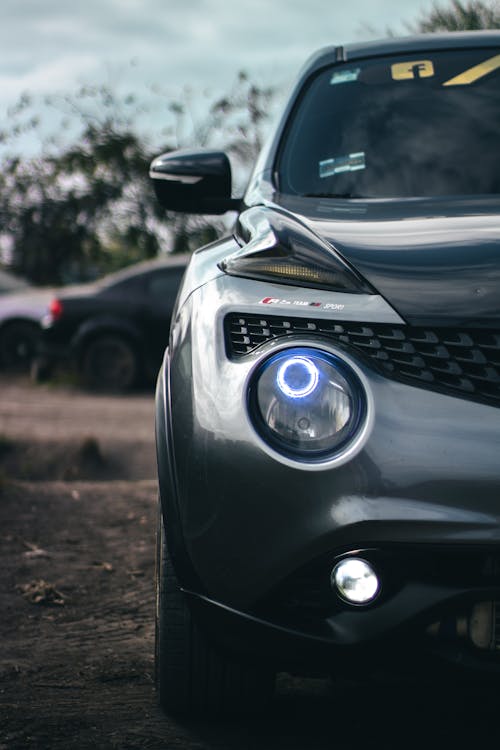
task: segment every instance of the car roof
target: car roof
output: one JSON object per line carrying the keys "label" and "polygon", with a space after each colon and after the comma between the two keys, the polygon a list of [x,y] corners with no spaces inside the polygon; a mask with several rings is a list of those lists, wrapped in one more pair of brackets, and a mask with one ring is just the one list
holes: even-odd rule
{"label": "car roof", "polygon": [[500,47],[500,31],[470,31],[468,32],[454,32],[426,34],[400,37],[392,37],[360,43],[353,43],[342,46],[331,46],[320,49],[307,61],[301,73],[308,74],[327,65],[359,59],[396,54],[401,54],[417,52],[488,47]]}

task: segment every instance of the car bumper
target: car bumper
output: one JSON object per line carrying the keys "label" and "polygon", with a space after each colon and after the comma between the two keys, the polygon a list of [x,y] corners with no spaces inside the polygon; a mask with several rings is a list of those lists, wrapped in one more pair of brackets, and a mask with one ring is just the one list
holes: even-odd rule
{"label": "car bumper", "polygon": [[[457,623],[471,617],[475,603],[500,599],[500,577],[496,551],[500,542],[500,471],[498,461],[500,422],[497,408],[386,379],[353,350],[304,334],[264,343],[257,350],[235,361],[227,356],[223,324],[224,316],[241,308],[241,293],[235,307],[224,276],[201,287],[185,302],[172,329],[171,357],[160,375],[164,406],[157,415],[158,431],[168,433],[169,457],[159,448],[160,486],[168,472],[175,477],[175,504],[176,532],[193,575],[184,581],[186,589],[219,609],[227,608],[281,633],[292,631],[308,641],[338,649],[365,649],[385,639],[422,637],[428,643],[426,631],[453,629],[458,643]],[[277,460],[258,437],[248,416],[246,392],[252,373],[270,353],[292,344],[320,346],[340,357],[359,373],[371,403],[369,425],[353,456],[338,465],[317,470]],[[362,549],[380,573],[383,593],[369,606],[355,607],[344,604],[330,587],[330,573],[337,559]],[[263,297],[259,282],[244,281],[248,296]]]}
{"label": "car bumper", "polygon": [[[383,634],[372,640],[363,640],[347,645],[337,638],[338,626],[333,617],[324,623],[331,631],[321,636],[314,632],[317,628],[317,622],[312,626],[274,621],[238,610],[194,592],[183,590],[191,611],[197,623],[219,650],[239,659],[270,665],[277,671],[285,671],[313,677],[333,674],[337,677],[362,678],[376,673],[428,679],[430,675],[455,676],[459,673],[467,678],[483,680],[488,677],[497,680],[500,672],[500,665],[496,655],[471,643],[466,633],[456,631],[457,621],[452,617],[438,623],[443,632],[431,634],[419,617],[411,618],[393,629],[385,629]],[[459,598],[447,601],[460,610],[468,600]],[[440,595],[436,590],[430,598],[436,600]]]}

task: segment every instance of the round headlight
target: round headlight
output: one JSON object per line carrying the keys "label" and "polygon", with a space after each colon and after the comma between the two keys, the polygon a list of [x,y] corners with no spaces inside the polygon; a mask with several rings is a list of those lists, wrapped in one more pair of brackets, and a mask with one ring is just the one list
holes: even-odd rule
{"label": "round headlight", "polygon": [[281,351],[264,361],[255,373],[250,385],[250,410],[255,427],[269,445],[282,454],[309,460],[320,460],[339,452],[350,442],[357,431],[364,413],[363,390],[356,374],[345,362],[334,355],[318,349],[297,347]]}
{"label": "round headlight", "polygon": [[366,604],[374,600],[378,594],[380,589],[380,583],[378,577],[370,564],[366,561],[360,558],[346,558],[338,563],[333,570],[331,576],[331,582],[341,596],[347,601],[353,604]]}

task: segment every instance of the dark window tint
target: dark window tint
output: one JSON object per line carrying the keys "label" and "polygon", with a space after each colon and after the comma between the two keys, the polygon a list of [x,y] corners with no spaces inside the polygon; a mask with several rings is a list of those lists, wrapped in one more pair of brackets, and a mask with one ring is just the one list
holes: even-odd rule
{"label": "dark window tint", "polygon": [[132,277],[127,277],[111,283],[108,282],[102,285],[103,292],[110,295],[134,295],[136,296],[144,294],[145,290],[145,276],[143,274]]}
{"label": "dark window tint", "polygon": [[410,55],[344,64],[324,70],[310,82],[296,107],[285,136],[278,164],[279,188],[282,193],[331,197],[362,197],[375,198],[450,195],[493,194],[500,192],[500,55],[490,49]]}
{"label": "dark window tint", "polygon": [[157,273],[149,277],[147,285],[147,293],[158,299],[170,299],[175,298],[184,272],[183,268],[173,269],[167,272]]}

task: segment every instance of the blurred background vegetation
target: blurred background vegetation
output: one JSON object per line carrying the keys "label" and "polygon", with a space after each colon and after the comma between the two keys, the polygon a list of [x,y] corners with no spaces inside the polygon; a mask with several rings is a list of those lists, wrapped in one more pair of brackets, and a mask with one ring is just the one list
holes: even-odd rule
{"label": "blurred background vegetation", "polygon": [[[182,101],[166,102],[172,123],[167,133],[144,135],[135,124],[142,111],[132,94],[122,96],[107,86],[84,86],[74,93],[67,93],[42,102],[25,93],[10,112],[8,125],[0,135],[5,150],[0,166],[0,219],[3,259],[12,270],[38,285],[57,284],[91,278],[141,260],[155,257],[161,249],[171,252],[187,252],[216,238],[223,229],[222,221],[207,218],[166,215],[157,202],[148,179],[149,163],[158,153],[192,145],[224,147],[233,158],[237,174],[247,171],[259,150],[274,89],[256,87],[242,71],[228,95],[208,103],[203,116],[192,119],[191,92],[186,92]],[[42,136],[43,124],[37,112],[48,107],[60,110],[59,132]],[[40,152],[27,158],[15,150],[28,132],[40,133]]]}
{"label": "blurred background vegetation", "polygon": [[[241,193],[245,179],[260,148],[279,92],[272,86],[259,88],[241,71],[227,95],[205,102],[206,94],[186,89],[178,100],[163,102],[172,124],[160,134],[144,134],[137,124],[144,110],[133,93],[124,95],[106,85],[90,85],[43,100],[26,92],[11,110],[0,135],[0,264],[25,277],[36,285],[61,284],[90,279],[129,264],[156,256],[161,252],[188,252],[218,237],[225,228],[221,219],[167,215],[157,203],[148,179],[149,164],[154,156],[175,148],[197,146],[222,148],[230,155],[236,180],[235,193]],[[423,15],[406,29],[410,33],[500,28],[500,9],[497,1],[453,0],[447,4],[436,4],[430,13]],[[56,132],[46,134],[40,113],[48,108],[60,113]],[[39,134],[40,150],[34,155],[24,156],[22,147],[23,139],[28,134]]]}

